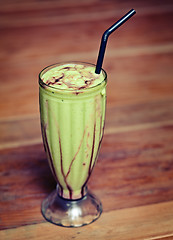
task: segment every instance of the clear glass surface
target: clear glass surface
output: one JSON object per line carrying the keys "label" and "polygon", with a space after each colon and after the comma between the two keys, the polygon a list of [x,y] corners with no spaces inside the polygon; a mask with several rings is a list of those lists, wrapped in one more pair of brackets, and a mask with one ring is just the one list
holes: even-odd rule
{"label": "clear glass surface", "polygon": [[65,199],[59,196],[58,192],[59,191],[55,190],[42,202],[42,213],[46,220],[57,225],[65,227],[80,227],[91,223],[95,221],[101,215],[102,211],[102,205],[99,199],[94,195],[90,192],[88,191],[85,196],[80,199],[74,200]]}

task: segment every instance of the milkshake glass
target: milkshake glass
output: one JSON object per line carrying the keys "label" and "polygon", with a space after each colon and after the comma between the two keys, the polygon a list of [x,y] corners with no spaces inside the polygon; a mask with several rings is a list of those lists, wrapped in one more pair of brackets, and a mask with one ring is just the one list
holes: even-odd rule
{"label": "milkshake glass", "polygon": [[[101,203],[97,197],[87,190],[87,183],[97,160],[103,135],[105,120],[106,96],[106,89],[107,77],[106,72],[102,69],[100,74],[95,74],[101,78],[95,80],[91,74],[86,73],[87,69],[91,68],[95,69],[95,65],[87,63],[77,62],[60,63],[49,66],[42,70],[39,76],[39,91],[40,113],[42,135],[44,146],[52,173],[57,183],[57,189],[46,198],[42,204],[42,213],[46,220],[58,225],[68,227],[76,227],[88,224],[96,220],[100,215],[102,211],[102,207]],[[63,71],[70,75],[73,64],[75,69],[79,72],[84,80],[81,86],[76,87],[73,82],[68,83],[63,80],[64,75]],[[52,69],[58,69],[62,68],[61,72],[56,71],[59,77],[53,76],[50,82],[44,81],[45,75],[51,73]],[[65,83],[65,88],[61,87]],[[89,77],[93,79],[86,79]]]}

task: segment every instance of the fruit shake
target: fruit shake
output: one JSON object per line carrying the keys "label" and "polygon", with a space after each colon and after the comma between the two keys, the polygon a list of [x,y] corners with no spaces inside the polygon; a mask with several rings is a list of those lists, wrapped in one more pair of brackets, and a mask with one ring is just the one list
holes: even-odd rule
{"label": "fruit shake", "polygon": [[103,135],[105,119],[106,95],[106,85],[107,81],[106,76],[106,72],[102,69],[100,74],[95,74],[95,65],[79,62],[55,64],[43,69],[39,76],[39,90],[40,110],[42,134],[44,145],[47,155],[50,167],[54,176],[54,177],[58,184],[58,193],[62,198],[74,200],[82,198],[86,193],[86,184],[89,178],[97,160]]}

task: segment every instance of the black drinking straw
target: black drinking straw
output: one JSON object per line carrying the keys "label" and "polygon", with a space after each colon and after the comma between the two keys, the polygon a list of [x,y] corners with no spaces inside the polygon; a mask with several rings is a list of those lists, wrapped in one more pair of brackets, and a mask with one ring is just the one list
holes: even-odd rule
{"label": "black drinking straw", "polygon": [[101,42],[100,47],[99,53],[97,61],[95,73],[100,74],[100,73],[102,66],[104,56],[107,42],[109,35],[122,25],[124,23],[136,13],[137,12],[133,9],[132,9],[125,15],[109,28],[103,33]]}

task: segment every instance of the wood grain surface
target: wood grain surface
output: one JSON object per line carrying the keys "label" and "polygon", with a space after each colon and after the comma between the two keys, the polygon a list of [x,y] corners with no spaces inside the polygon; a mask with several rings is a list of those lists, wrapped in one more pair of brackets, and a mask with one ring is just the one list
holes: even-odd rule
{"label": "wood grain surface", "polygon": [[[154,240],[158,239],[167,240],[173,239],[173,72],[173,2],[169,0],[138,0],[69,0],[46,0],[42,1],[0,0],[0,75],[0,166],[0,239],[4,240],[47,239],[76,239]],[[40,208],[42,200],[55,188],[56,184],[49,169],[41,138],[39,115],[38,92],[38,73],[46,66],[53,63],[72,60],[96,62],[101,36],[104,31],[133,7],[138,13],[122,27],[112,34],[108,42],[103,66],[108,74],[106,127],[99,158],[88,185],[91,190],[101,199],[103,206],[103,212],[99,220],[85,227],[72,229],[59,227],[45,221],[41,215]]]}

